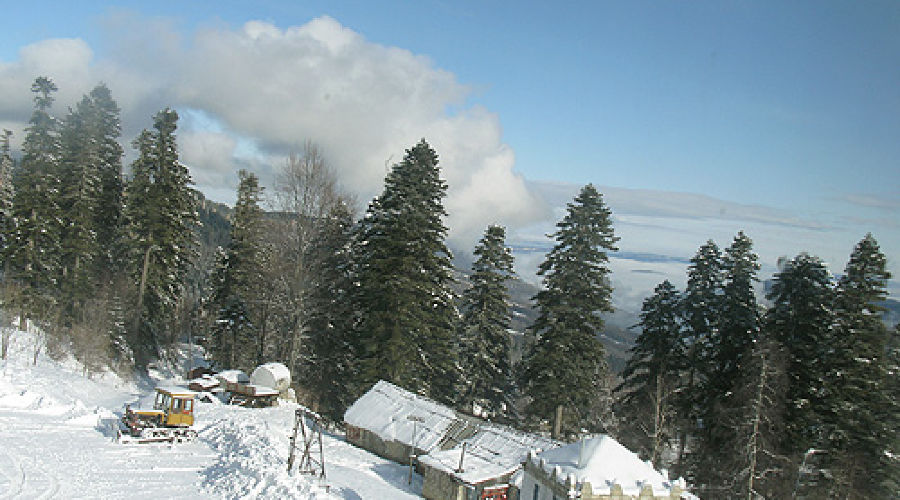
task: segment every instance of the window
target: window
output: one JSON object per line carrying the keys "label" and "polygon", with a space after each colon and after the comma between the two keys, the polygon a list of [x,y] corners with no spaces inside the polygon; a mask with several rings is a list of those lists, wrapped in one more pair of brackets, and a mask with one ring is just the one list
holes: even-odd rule
{"label": "window", "polygon": [[157,395],[155,404],[153,409],[162,410],[167,410],[170,406],[170,396],[166,393],[158,392]]}

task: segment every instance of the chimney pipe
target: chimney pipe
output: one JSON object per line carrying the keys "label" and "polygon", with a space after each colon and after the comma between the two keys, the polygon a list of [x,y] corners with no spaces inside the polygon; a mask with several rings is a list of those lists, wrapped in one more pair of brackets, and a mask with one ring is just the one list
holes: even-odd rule
{"label": "chimney pipe", "polygon": [[467,444],[466,442],[463,442],[458,468],[456,470],[457,473],[461,473],[464,472],[463,465],[464,458]]}

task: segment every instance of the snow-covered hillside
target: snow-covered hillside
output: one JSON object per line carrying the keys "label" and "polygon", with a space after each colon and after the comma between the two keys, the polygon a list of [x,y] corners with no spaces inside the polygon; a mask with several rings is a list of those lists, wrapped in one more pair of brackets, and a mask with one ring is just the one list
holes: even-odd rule
{"label": "snow-covered hillside", "polygon": [[285,498],[328,499],[418,499],[422,480],[416,474],[408,485],[408,469],[353,447],[337,435],[324,435],[326,482],[308,476],[286,473],[289,439],[294,419],[294,406],[288,404],[264,410],[200,403],[197,410],[198,441],[186,444],[120,444],[114,441],[113,426],[125,403],[151,405],[153,385],[181,383],[178,378],[129,382],[109,373],[87,380],[76,361],[55,362],[41,353],[36,365],[32,364],[35,336],[17,330],[13,335],[9,359],[0,362],[0,498]]}

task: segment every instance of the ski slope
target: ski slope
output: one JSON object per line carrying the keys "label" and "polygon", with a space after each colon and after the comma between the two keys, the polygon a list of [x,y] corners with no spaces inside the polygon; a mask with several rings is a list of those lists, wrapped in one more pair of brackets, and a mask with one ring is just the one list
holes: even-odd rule
{"label": "ski slope", "polygon": [[36,336],[16,330],[13,335],[9,358],[0,362],[0,499],[85,498],[289,498],[310,499],[417,499],[422,486],[421,477],[413,473],[411,485],[407,468],[346,444],[341,435],[326,434],[323,438],[326,480],[286,471],[290,434],[293,427],[295,406],[286,404],[275,408],[257,409],[198,403],[195,427],[200,434],[196,442],[184,444],[120,444],[114,441],[114,425],[125,404],[151,406],[153,386],[183,383],[181,379],[165,377],[134,383],[108,373],[89,379],[83,376],[80,365],[73,361],[56,362],[41,353],[36,364],[32,364]]}

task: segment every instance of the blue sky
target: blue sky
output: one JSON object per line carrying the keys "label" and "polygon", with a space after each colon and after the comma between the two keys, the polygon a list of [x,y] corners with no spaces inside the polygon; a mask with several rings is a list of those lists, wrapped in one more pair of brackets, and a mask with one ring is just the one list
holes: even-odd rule
{"label": "blue sky", "polygon": [[[532,182],[594,184],[632,191],[632,198],[668,199],[665,193],[689,193],[733,204],[722,211],[765,210],[801,224],[823,248],[804,248],[841,267],[854,243],[869,230],[876,234],[897,273],[900,240],[900,3],[888,0],[861,3],[840,1],[776,2],[726,1],[694,2],[547,2],[355,1],[262,1],[126,2],[20,2],[5,7],[0,61],[7,69],[53,68],[45,46],[39,63],[25,64],[21,48],[56,38],[79,38],[89,50],[84,70],[69,69],[86,83],[95,75],[113,80],[109,86],[142,111],[168,97],[182,112],[184,129],[197,131],[184,155],[198,160],[196,179],[222,198],[236,182],[234,174],[217,186],[213,180],[231,165],[258,168],[264,180],[273,167],[266,162],[288,147],[289,141],[250,116],[230,114],[187,89],[169,92],[165,79],[143,93],[114,86],[121,74],[140,75],[120,80],[143,86],[161,53],[191,61],[162,71],[190,68],[241,33],[249,33],[244,24],[253,19],[281,31],[272,36],[285,43],[292,26],[332,40],[344,29],[352,32],[354,51],[333,52],[335,77],[320,88],[296,80],[287,86],[342,99],[340,71],[374,72],[370,63],[341,65],[345,59],[384,60],[392,86],[372,92],[389,103],[405,92],[419,96],[377,112],[409,112],[416,118],[384,126],[398,135],[366,135],[382,119],[363,110],[376,105],[353,97],[341,106],[321,108],[335,118],[315,140],[335,152],[334,163],[368,161],[383,175],[383,162],[397,159],[412,135],[436,135],[448,164],[448,178],[460,186],[484,177],[510,183],[509,197],[496,205],[499,221],[522,229],[549,213],[503,212],[502,204],[536,206]],[[223,144],[242,144],[216,168],[204,169],[200,154]],[[695,215],[698,241],[659,251],[688,256],[715,227]],[[460,187],[454,203],[461,207],[485,196],[477,188]],[[375,146],[383,141],[391,144],[367,157],[355,157],[337,150]],[[0,103],[0,123],[15,123],[25,111]],[[349,129],[364,139],[358,144],[345,144],[328,134]],[[363,198],[377,192],[370,177],[355,189]],[[778,251],[774,247],[761,254],[804,250],[789,238]],[[743,227],[739,221],[708,237],[725,238]],[[475,235],[483,220],[462,221],[456,225]],[[359,94],[379,82],[362,77],[353,91]],[[256,59],[271,56],[276,66],[281,48],[253,54]],[[296,126],[299,134],[316,128],[284,119],[285,126]],[[631,248],[656,244],[646,235]],[[319,109],[317,100],[297,109]],[[422,85],[400,81],[405,75]],[[68,82],[57,76],[61,90]]]}

